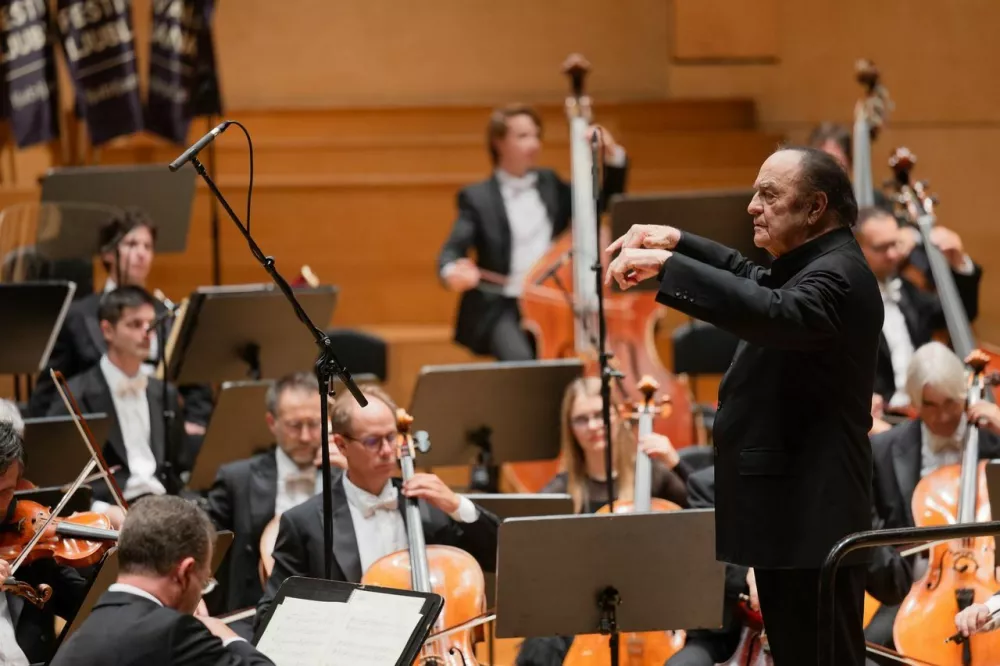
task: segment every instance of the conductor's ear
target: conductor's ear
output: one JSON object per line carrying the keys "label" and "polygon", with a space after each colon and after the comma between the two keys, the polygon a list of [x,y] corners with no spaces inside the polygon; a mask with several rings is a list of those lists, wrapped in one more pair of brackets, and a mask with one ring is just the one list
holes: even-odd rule
{"label": "conductor's ear", "polygon": [[828,207],[828,198],[825,192],[819,191],[814,194],[810,203],[810,207],[808,213],[808,220],[810,225],[816,224],[824,215]]}

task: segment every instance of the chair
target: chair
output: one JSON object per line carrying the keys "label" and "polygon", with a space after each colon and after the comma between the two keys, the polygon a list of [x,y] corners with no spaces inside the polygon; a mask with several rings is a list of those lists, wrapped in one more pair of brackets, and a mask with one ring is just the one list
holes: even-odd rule
{"label": "chair", "polygon": [[387,378],[387,345],[385,340],[373,334],[353,329],[334,329],[327,331],[334,351],[339,359],[347,368],[353,376],[364,375],[373,375],[380,382],[385,382]]}
{"label": "chair", "polygon": [[703,445],[692,445],[681,449],[677,452],[681,460],[687,463],[694,472],[705,468],[714,465],[714,447]]}
{"label": "chair", "polygon": [[[699,375],[722,375],[728,370],[739,342],[737,337],[710,324],[695,319],[676,328],[672,335],[675,373],[689,375],[693,389]],[[703,420],[707,433],[712,432],[716,410],[715,405],[704,403],[695,403],[691,408]]]}

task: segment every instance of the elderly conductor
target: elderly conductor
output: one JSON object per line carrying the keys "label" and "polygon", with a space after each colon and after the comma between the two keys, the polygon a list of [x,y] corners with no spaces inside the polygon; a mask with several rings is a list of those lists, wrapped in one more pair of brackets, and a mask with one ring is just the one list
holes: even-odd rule
{"label": "elderly conductor", "polygon": [[[756,265],[732,249],[669,226],[636,225],[610,245],[606,252],[619,254],[609,265],[606,277],[626,289],[654,276],[659,280],[658,302],[734,333],[741,341],[719,388],[719,409],[714,428],[717,505],[716,510],[717,558],[722,561],[752,567],[748,580],[753,598],[758,601],[776,666],[799,666],[817,661],[817,614],[819,569],[834,544],[847,534],[871,529],[871,453],[867,434],[872,422],[870,411],[883,309],[877,283],[851,231],[858,209],[847,174],[828,154],[809,148],[785,148],[773,153],[760,168],[749,207],[754,243],[775,257],[770,267]],[[835,664],[864,665],[863,607],[865,554],[847,558],[836,580]]]}

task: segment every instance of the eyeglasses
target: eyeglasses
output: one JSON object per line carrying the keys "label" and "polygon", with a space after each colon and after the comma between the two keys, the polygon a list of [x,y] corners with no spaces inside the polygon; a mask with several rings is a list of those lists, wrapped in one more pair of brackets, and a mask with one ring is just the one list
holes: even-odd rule
{"label": "eyeglasses", "polygon": [[203,586],[202,591],[202,596],[210,594],[218,585],[218,581],[214,577],[210,577]]}
{"label": "eyeglasses", "polygon": [[281,424],[283,428],[292,433],[298,433],[304,428],[310,432],[317,432],[321,430],[322,426],[322,420],[306,420],[304,421],[282,421]]}
{"label": "eyeglasses", "polygon": [[580,427],[587,427],[592,421],[597,420],[603,424],[603,415],[601,411],[588,414],[582,414],[571,417],[570,421],[573,426]]}
{"label": "eyeglasses", "polygon": [[398,432],[393,432],[388,434],[379,436],[371,436],[364,438],[358,438],[348,435],[344,435],[345,438],[360,443],[367,449],[371,451],[375,451],[381,448],[384,443],[393,446],[398,436]]}

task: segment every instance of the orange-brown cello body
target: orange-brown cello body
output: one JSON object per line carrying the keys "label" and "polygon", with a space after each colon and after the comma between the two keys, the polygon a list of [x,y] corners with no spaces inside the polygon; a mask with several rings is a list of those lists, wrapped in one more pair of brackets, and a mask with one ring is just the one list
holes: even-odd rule
{"label": "orange-brown cello body", "polygon": [[[66,518],[56,518],[49,526],[47,532],[29,553],[24,563],[28,564],[39,559],[52,558],[60,565],[75,567],[91,566],[99,562],[110,545],[105,541],[89,541],[79,538],[60,537],[56,535],[60,523],[111,531],[111,520],[104,514],[92,512],[78,513]],[[10,562],[19,556],[23,548],[51,514],[43,505],[31,501],[19,500],[7,529],[0,532],[0,558]]]}
{"label": "orange-brown cello body", "polygon": [[[655,431],[668,437],[675,448],[680,449],[697,441],[688,385],[669,372],[660,360],[655,344],[655,328],[664,311],[651,292],[614,293],[605,287],[604,308],[606,323],[606,350],[611,353],[617,369],[625,375],[622,386],[634,387],[641,376],[649,375],[659,383],[661,393],[673,407],[668,418],[657,417],[654,422]],[[550,285],[558,283],[566,286],[572,296],[572,260],[564,262],[551,281],[542,287],[533,287],[545,273],[572,250],[572,234],[568,230],[553,245],[527,276],[520,304],[523,325],[535,338],[537,359],[567,358],[576,356],[574,314],[564,293]],[[517,492],[537,492],[559,472],[559,459],[548,461],[504,465],[504,477]],[[599,375],[598,359],[585,359],[585,374]],[[602,230],[600,244],[602,251],[610,242],[608,231]],[[630,387],[631,394],[622,397],[628,400],[639,400],[639,395]]]}
{"label": "orange-brown cello body", "polygon": [[[959,609],[957,595],[960,590],[969,590],[973,596],[972,603],[982,603],[1000,589],[995,566],[995,550],[993,538],[978,537],[973,539],[951,541],[937,545],[931,550],[927,574],[916,582],[899,609],[894,626],[894,640],[898,651],[904,655],[933,663],[939,666],[963,666],[963,646],[944,640],[954,632],[954,618]],[[950,465],[939,469],[922,479],[915,490],[911,506],[916,526],[954,525],[959,522],[958,499],[960,492],[961,465]],[[968,641],[972,657],[971,666],[1000,665],[1000,632],[973,634]],[[976,522],[992,520],[985,478],[986,460],[978,463]]]}
{"label": "orange-brown cello body", "polygon": [[745,602],[740,602],[738,609],[744,625],[741,631],[740,639],[736,649],[729,659],[715,666],[775,666],[767,644],[761,613],[750,609]]}

